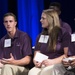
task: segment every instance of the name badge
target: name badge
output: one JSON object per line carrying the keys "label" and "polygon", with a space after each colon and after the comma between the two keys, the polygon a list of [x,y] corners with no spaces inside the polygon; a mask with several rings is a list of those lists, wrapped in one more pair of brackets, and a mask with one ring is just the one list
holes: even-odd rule
{"label": "name badge", "polygon": [[39,41],[41,43],[47,43],[49,38],[49,36],[47,35],[41,35]]}
{"label": "name badge", "polygon": [[75,34],[71,34],[71,42],[75,42]]}
{"label": "name badge", "polygon": [[4,43],[4,47],[11,47],[11,39],[5,39]]}

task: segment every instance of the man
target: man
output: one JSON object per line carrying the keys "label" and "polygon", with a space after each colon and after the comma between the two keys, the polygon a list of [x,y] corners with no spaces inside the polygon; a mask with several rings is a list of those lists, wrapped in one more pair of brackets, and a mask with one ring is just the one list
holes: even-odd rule
{"label": "man", "polygon": [[[68,70],[67,71],[66,73],[69,73],[67,72],[71,73],[70,72],[73,73],[74,73],[74,75],[75,75],[75,33],[74,32],[71,36],[71,42],[69,46],[69,50],[68,53],[69,57],[68,58],[64,58],[62,64],[63,62],[64,67]],[[66,75],[67,74],[65,74],[65,75]],[[72,75],[73,74],[71,74],[71,75]]]}
{"label": "man", "polygon": [[[50,9],[54,9],[58,14],[60,17],[61,11],[61,7],[60,3],[56,2],[52,2],[49,7]],[[60,19],[61,26],[67,30],[71,35],[72,31],[72,30],[69,24],[65,22],[64,22]]]}
{"label": "man", "polygon": [[4,19],[4,23],[3,23],[7,31],[7,34],[1,39],[0,44],[0,59],[1,57],[0,63],[1,71],[1,75],[27,75],[29,70],[29,66],[31,59],[32,52],[31,49],[31,42],[29,36],[25,33],[21,31],[16,28],[17,23],[16,16],[12,13],[6,13],[4,16],[3,21]]}

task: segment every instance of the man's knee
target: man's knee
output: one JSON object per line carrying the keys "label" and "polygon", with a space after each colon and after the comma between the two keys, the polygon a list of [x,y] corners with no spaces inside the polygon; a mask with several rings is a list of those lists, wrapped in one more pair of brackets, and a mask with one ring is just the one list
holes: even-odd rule
{"label": "man's knee", "polygon": [[8,71],[8,70],[12,71],[16,71],[17,69],[15,65],[5,64],[2,69],[2,71]]}
{"label": "man's knee", "polygon": [[10,68],[12,66],[8,64],[5,64],[3,67],[3,69],[8,68]]}

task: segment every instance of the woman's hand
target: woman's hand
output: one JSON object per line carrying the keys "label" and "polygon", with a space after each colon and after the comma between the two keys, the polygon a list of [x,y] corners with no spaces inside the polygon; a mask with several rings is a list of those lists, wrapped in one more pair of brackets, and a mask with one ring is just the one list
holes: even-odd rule
{"label": "woman's hand", "polygon": [[42,65],[49,66],[54,64],[54,61],[51,59],[47,59],[43,61],[42,64]]}
{"label": "woman's hand", "polygon": [[34,62],[35,67],[36,67],[40,68],[42,64],[41,62],[38,62],[34,60],[33,62]]}

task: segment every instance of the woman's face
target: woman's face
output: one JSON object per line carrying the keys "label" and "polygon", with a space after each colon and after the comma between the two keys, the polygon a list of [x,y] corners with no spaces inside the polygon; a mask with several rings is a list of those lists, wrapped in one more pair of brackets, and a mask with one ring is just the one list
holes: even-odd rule
{"label": "woman's face", "polygon": [[41,21],[42,27],[43,28],[48,28],[48,22],[47,17],[45,13],[42,13],[40,23]]}

